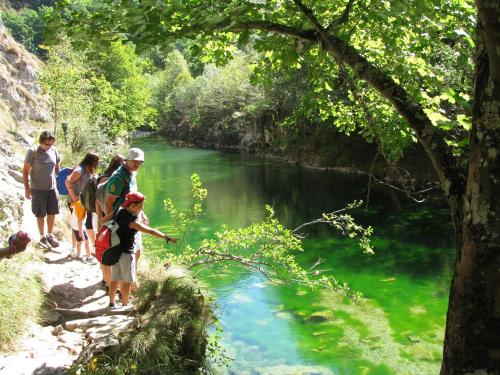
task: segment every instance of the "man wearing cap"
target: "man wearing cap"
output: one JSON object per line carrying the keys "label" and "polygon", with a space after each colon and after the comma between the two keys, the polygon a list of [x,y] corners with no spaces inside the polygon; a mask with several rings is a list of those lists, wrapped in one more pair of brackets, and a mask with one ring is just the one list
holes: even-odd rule
{"label": "man wearing cap", "polygon": [[106,212],[110,213],[114,212],[124,203],[126,194],[129,192],[137,192],[137,188],[136,173],[144,161],[144,152],[138,148],[130,148],[124,163],[112,174],[106,186]]}
{"label": "man wearing cap", "polygon": [[[56,186],[55,177],[59,171],[60,165],[60,155],[54,145],[55,138],[51,131],[46,130],[41,133],[39,140],[39,145],[28,150],[24,161],[23,174],[23,179],[25,190],[25,197],[32,200],[32,211],[36,218],[38,228],[40,235],[40,242],[45,245],[49,245],[53,247],[59,246],[58,241],[54,238],[52,234],[55,222],[55,215],[59,213],[59,208],[58,201],[55,189]],[[45,217],[47,217],[47,235],[45,235]]]}

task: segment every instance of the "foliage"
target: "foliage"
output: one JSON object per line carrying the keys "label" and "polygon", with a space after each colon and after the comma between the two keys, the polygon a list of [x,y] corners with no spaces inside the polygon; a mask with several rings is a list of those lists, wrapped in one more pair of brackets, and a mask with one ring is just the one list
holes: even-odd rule
{"label": "foliage", "polygon": [[[293,231],[286,228],[275,218],[272,207],[266,206],[267,216],[261,221],[244,228],[231,228],[227,225],[223,225],[215,234],[213,238],[204,239],[196,249],[187,244],[181,255],[168,254],[169,261],[192,269],[230,262],[238,264],[260,273],[272,283],[295,283],[311,287],[320,286],[331,288],[342,294],[357,298],[357,293],[353,293],[346,284],[340,284],[332,275],[325,275],[326,271],[317,269],[318,263],[307,269],[303,268],[297,261],[296,257],[302,250],[302,236],[296,233],[305,226],[315,224],[311,222],[304,225]],[[177,210],[171,200],[165,201],[165,207],[171,216],[175,233],[185,233],[186,229],[193,228],[202,213],[202,204],[207,195],[207,191],[202,186],[198,175],[194,174],[192,178],[193,207],[181,211]],[[338,229],[350,238],[359,237],[360,246],[368,253],[373,253],[369,238],[373,232],[371,228],[366,229],[356,224],[351,216],[339,212],[325,214],[320,221]],[[361,203],[355,202],[342,211],[358,207]]]}
{"label": "foliage", "polygon": [[45,6],[50,7],[54,5],[58,1],[56,0],[9,0],[10,3],[14,8],[19,9],[22,7],[28,7],[35,10]]}
{"label": "foliage", "polygon": [[[123,107],[122,98],[118,95],[117,90],[112,87],[113,83],[101,76],[97,76],[86,53],[75,51],[66,37],[61,37],[61,43],[54,46],[46,47],[47,53],[47,61],[40,76],[40,82],[43,90],[49,94],[55,124],[55,128],[58,138],[63,140],[63,149],[68,148],[68,152],[63,153],[72,157],[70,163],[80,160],[81,155],[91,150],[98,150],[102,159],[114,153],[118,141],[117,137],[118,131],[109,116]],[[63,131],[62,123],[67,123],[67,131]]]}
{"label": "foliage", "polygon": [[39,47],[42,42],[42,36],[44,29],[43,17],[36,11],[25,8],[16,13],[12,11],[6,11],[1,13],[1,17],[5,25],[10,31],[15,40],[25,46],[27,50],[41,57],[43,56],[43,50]]}
{"label": "foliage", "polygon": [[211,347],[208,340],[208,328],[214,321],[210,305],[201,294],[198,286],[186,278],[178,278],[167,275],[162,268],[152,268],[142,277],[140,288],[133,294],[137,297],[134,303],[141,315],[139,328],[127,333],[124,339],[124,343],[118,353],[106,353],[95,356],[88,361],[86,360],[73,366],[72,373],[85,374],[150,374],[154,373],[177,374],[186,374],[209,373],[209,366],[206,360],[206,351]]}
{"label": "foliage", "polygon": [[253,121],[269,106],[260,86],[250,84],[250,78],[255,57],[255,53],[241,53],[233,60],[223,67],[217,67],[213,64],[206,64],[203,74],[193,79],[189,72],[186,60],[177,50],[168,55],[165,61],[165,69],[155,75],[155,98],[154,105],[160,114],[158,120],[160,128],[168,130],[170,125],[186,122],[191,125],[201,127],[207,134],[215,134],[219,142],[225,143],[225,140],[230,140],[239,130],[234,123],[243,118],[241,127],[247,127],[250,132],[253,128]]}
{"label": "foliage", "polygon": [[316,39],[311,13],[328,33],[355,48],[358,53],[391,77],[421,104],[435,127],[447,132],[447,142],[459,153],[466,145],[465,132],[470,126],[470,100],[472,89],[472,35],[475,22],[472,1],[383,1],[328,3],[317,1],[307,3],[309,14],[298,6],[302,2],[260,1],[234,1],[230,4],[215,2],[208,4],[199,0],[192,0],[181,6],[176,3],[126,2],[118,11],[110,0],[103,2],[101,10],[95,13],[91,23],[57,19],[53,24],[71,27],[73,33],[83,38],[99,34],[100,39],[129,38],[140,44],[167,44],[180,37],[191,37],[194,42],[189,51],[198,53],[207,61],[226,62],[234,56],[236,42],[241,46],[250,42],[256,50],[264,54],[263,69],[291,74],[307,67],[308,81],[311,88],[303,98],[299,111],[311,119],[331,122],[346,132],[359,131],[369,139],[377,139],[387,157],[397,157],[402,144],[408,143],[415,135],[408,125],[382,95],[380,90],[375,91],[346,70],[344,64],[336,59]]}
{"label": "foliage", "polygon": [[194,224],[197,223],[203,211],[202,206],[203,201],[205,200],[208,194],[207,189],[203,188],[202,185],[201,180],[198,174],[194,174],[191,176],[192,194],[194,201],[193,206],[190,208],[182,210],[178,210],[171,199],[164,200],[165,207],[169,213],[172,221],[172,225],[175,229],[177,233],[182,235],[186,234],[188,230],[193,228]]}
{"label": "foliage", "polygon": [[186,62],[182,54],[175,49],[167,55],[163,61],[164,69],[154,74],[151,79],[152,90],[153,94],[152,101],[152,105],[158,113],[157,122],[160,127],[171,122],[174,118],[174,114],[176,94],[192,81],[192,77],[190,73]]}
{"label": "foliage", "polygon": [[242,112],[251,116],[260,108],[266,105],[262,92],[258,86],[252,86],[250,82],[250,75],[252,71],[252,61],[255,57],[249,54],[237,54],[235,58],[222,68],[218,68],[213,65],[208,65],[205,69],[204,75],[206,78],[206,83],[202,88],[197,97],[196,105],[199,115],[206,123],[229,116],[236,112]]}
{"label": "foliage", "polygon": [[91,83],[89,79],[90,72],[90,68],[84,54],[74,51],[70,44],[68,39],[63,37],[60,44],[56,46],[47,47],[47,63],[40,75],[40,84],[45,91],[49,93],[50,100],[55,123],[55,131],[59,138],[63,139],[64,135],[60,126],[65,121],[68,125],[68,137],[65,141],[70,144],[73,151],[77,151],[82,149],[85,138],[78,135],[79,129],[84,129],[89,125],[92,112],[92,99],[88,94],[91,89]]}
{"label": "foliage", "polygon": [[0,310],[0,350],[5,351],[14,349],[19,339],[29,326],[28,322],[37,321],[39,317],[39,312],[43,299],[41,281],[36,274],[26,272],[26,265],[30,255],[26,253],[16,255],[14,260],[5,260],[0,263],[0,306],[3,306]]}
{"label": "foliage", "polygon": [[355,238],[359,237],[359,245],[365,254],[373,255],[374,251],[369,239],[373,233],[373,229],[370,226],[366,228],[356,223],[352,216],[345,213],[346,211],[361,207],[363,205],[363,201],[354,201],[346,206],[346,208],[329,213],[323,213],[322,217],[307,223],[305,223],[292,231],[300,236],[299,231],[306,226],[323,223],[331,226],[340,232],[341,234],[350,238]]}
{"label": "foliage", "polygon": [[95,76],[110,83],[105,90],[100,92],[100,99],[107,103],[107,108],[101,114],[108,125],[107,130],[112,135],[123,135],[139,127],[152,124],[155,112],[149,105],[151,98],[151,91],[148,85],[148,79],[144,74],[148,66],[149,62],[138,57],[132,44],[123,44],[117,41],[105,49],[99,48],[95,45],[89,46],[89,60],[93,63]]}

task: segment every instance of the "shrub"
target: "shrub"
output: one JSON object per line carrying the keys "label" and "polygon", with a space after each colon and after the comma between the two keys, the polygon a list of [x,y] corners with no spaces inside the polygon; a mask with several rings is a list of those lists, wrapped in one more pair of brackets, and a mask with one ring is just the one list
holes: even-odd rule
{"label": "shrub", "polygon": [[142,277],[140,288],[133,294],[137,297],[135,304],[140,314],[139,327],[126,336],[124,344],[119,353],[104,353],[93,358],[86,363],[81,363],[73,366],[73,371],[83,374],[192,374],[205,373],[209,371],[209,366],[206,360],[206,353],[208,345],[208,328],[214,319],[210,308],[197,286],[186,278],[179,278],[170,276],[161,268],[152,268]]}
{"label": "shrub", "polygon": [[27,50],[41,57],[43,56],[43,51],[38,47],[42,42],[42,36],[44,28],[44,23],[42,17],[34,10],[25,8],[19,11],[18,13],[10,11],[2,12],[1,16],[5,25],[10,31],[14,39],[25,46]]}
{"label": "shrub", "polygon": [[26,266],[27,260],[31,257],[28,253],[16,255],[12,260],[3,260],[0,265],[0,350],[6,351],[15,349],[17,341],[25,332],[29,326],[28,322],[37,321],[40,308],[43,301],[43,297],[41,289],[41,282],[39,278],[31,273],[26,272]]}

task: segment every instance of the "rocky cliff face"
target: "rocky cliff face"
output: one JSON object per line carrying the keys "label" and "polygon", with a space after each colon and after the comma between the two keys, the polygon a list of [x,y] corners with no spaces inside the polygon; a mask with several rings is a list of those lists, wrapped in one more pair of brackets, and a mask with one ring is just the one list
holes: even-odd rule
{"label": "rocky cliff face", "polygon": [[34,142],[32,136],[36,136],[40,128],[50,127],[50,109],[48,99],[41,94],[39,85],[37,81],[37,73],[41,67],[42,63],[22,46],[13,40],[4,27],[0,20],[0,136],[3,140],[0,144],[0,235],[3,243],[7,234],[19,229],[19,223],[22,216],[22,206],[24,199],[24,192],[22,182],[22,158],[28,146]]}
{"label": "rocky cliff face", "polygon": [[0,90],[1,104],[0,111],[4,112],[4,116],[10,117],[11,131],[40,123],[46,123],[50,121],[50,110],[48,100],[41,94],[39,85],[37,81],[37,73],[41,67],[41,62],[31,54],[21,45],[14,41],[0,21]]}

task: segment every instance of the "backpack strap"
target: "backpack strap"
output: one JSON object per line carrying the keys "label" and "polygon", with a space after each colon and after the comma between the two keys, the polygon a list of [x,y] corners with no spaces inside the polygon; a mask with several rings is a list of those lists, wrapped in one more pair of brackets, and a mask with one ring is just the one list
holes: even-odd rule
{"label": "backpack strap", "polygon": [[[125,177],[121,176],[120,176],[123,180],[124,184],[124,188],[120,195],[116,198],[118,199],[126,196],[126,194],[130,192],[130,182],[127,181]],[[126,189],[125,187],[126,185]]]}

